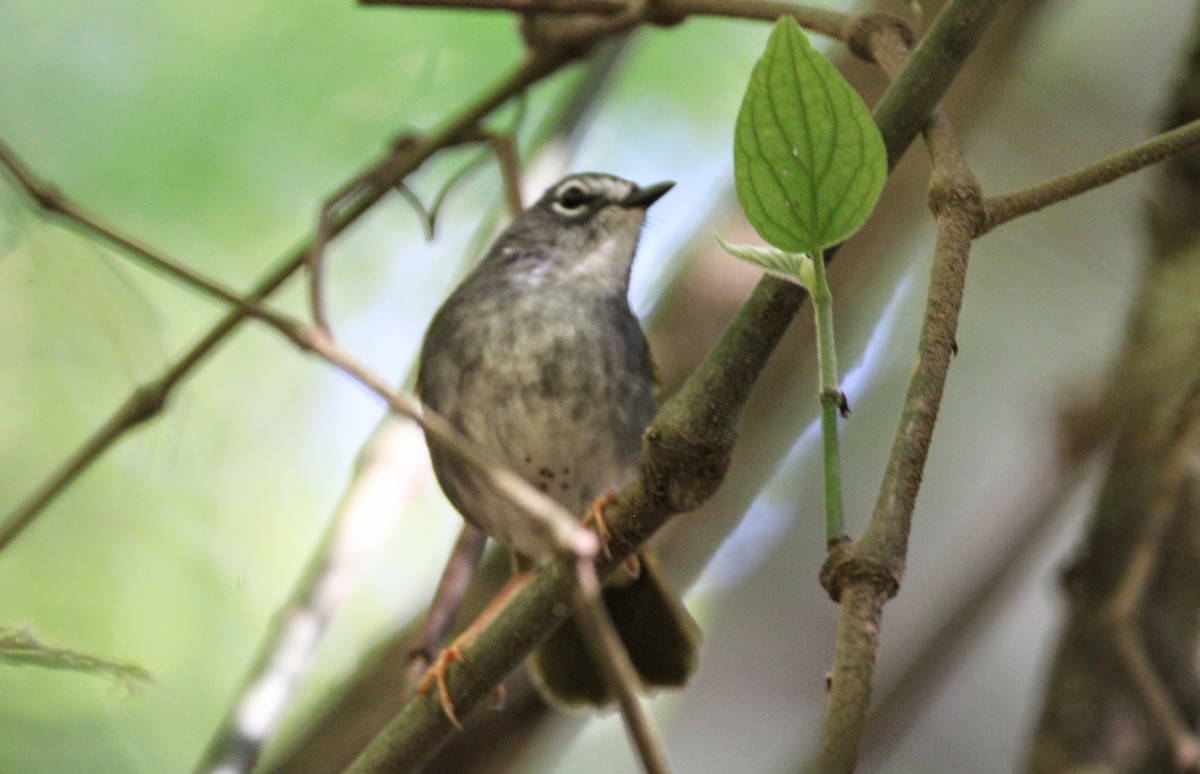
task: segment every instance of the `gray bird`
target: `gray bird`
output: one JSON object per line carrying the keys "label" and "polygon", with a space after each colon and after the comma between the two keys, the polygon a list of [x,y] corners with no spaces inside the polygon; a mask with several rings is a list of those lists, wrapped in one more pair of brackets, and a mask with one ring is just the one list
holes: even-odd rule
{"label": "gray bird", "polygon": [[[592,502],[632,481],[638,472],[642,434],[656,412],[651,359],[643,333],[627,299],[630,270],[647,209],[674,185],[663,183],[643,188],[613,175],[586,173],[565,177],[512,221],[477,266],[443,304],[428,327],[420,357],[418,384],[422,401],[501,462],[581,518]],[[683,685],[695,667],[699,628],[662,577],[657,561],[643,551],[640,573],[626,573],[605,588],[605,602],[645,687]],[[548,560],[551,543],[533,519],[492,489],[486,480],[427,436],[436,476],[445,494],[466,520],[511,549],[520,568]],[[556,705],[607,704],[615,700],[587,655],[579,632],[570,620],[535,651],[531,663],[536,685]]]}

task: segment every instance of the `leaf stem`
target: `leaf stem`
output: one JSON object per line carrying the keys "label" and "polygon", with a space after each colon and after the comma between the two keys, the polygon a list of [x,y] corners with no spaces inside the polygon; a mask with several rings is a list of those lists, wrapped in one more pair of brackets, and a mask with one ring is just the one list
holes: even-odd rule
{"label": "leaf stem", "polygon": [[823,443],[824,488],[827,545],[832,545],[845,536],[841,494],[837,423],[839,414],[845,410],[846,403],[839,386],[832,313],[832,297],[826,278],[823,251],[818,248],[809,252],[813,270],[811,293],[817,334],[817,352],[819,375],[819,395],[821,406],[821,423]]}

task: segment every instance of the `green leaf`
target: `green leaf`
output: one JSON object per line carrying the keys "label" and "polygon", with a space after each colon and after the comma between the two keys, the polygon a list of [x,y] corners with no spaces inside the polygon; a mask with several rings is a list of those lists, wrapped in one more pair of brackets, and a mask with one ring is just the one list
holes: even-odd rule
{"label": "green leaf", "polygon": [[878,198],[886,175],[886,156],[882,139],[864,102],[834,67],[812,47],[794,19],[790,16],[779,19],[753,72],[737,119],[734,148],[735,178],[739,198],[749,221],[766,241],[788,252],[811,252],[844,240],[862,225]]}
{"label": "green leaf", "polygon": [[735,257],[752,264],[775,276],[801,285],[810,291],[813,275],[812,260],[804,253],[790,253],[774,248],[729,243],[718,234],[714,233],[715,238],[722,248]]}

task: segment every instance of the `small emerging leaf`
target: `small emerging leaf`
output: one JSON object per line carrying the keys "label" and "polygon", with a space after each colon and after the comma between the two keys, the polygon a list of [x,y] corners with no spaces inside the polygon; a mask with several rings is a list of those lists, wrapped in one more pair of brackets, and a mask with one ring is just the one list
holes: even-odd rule
{"label": "small emerging leaf", "polygon": [[813,277],[812,261],[807,255],[796,253],[788,253],[775,248],[730,243],[714,232],[714,236],[722,248],[735,257],[752,264],[772,275],[801,285],[810,290]]}
{"label": "small emerging leaf", "polygon": [[781,18],[773,30],[764,53],[753,70],[737,120],[734,151],[736,187],[746,216],[764,240],[788,252],[810,252],[840,242],[860,227],[874,206],[886,176],[886,154],[881,137],[862,99],[829,62],[814,49],[791,16]]}

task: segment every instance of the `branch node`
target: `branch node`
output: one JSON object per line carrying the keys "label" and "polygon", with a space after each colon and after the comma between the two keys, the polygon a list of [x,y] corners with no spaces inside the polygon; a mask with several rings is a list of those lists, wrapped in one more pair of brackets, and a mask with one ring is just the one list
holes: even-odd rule
{"label": "branch node", "polygon": [[647,23],[662,27],[671,27],[679,25],[688,18],[689,12],[668,0],[646,0],[643,12],[643,18]]}
{"label": "branch node", "polygon": [[617,14],[540,14],[530,13],[522,15],[519,28],[523,40],[531,56],[545,59],[561,65],[588,55],[595,45],[619,32],[636,26],[643,18],[644,6],[632,3],[626,12]]}
{"label": "branch node", "polygon": [[333,345],[333,340],[327,329],[317,324],[305,324],[297,320],[288,319],[280,321],[279,329],[303,351],[324,356]]}
{"label": "branch node", "polygon": [[966,180],[961,177],[948,174],[940,174],[935,170],[931,178],[928,195],[928,207],[937,218],[959,215],[965,215],[972,227],[972,233],[979,233],[987,220],[987,210],[985,206],[981,187],[975,179]]}
{"label": "branch node", "polygon": [[39,207],[48,212],[66,214],[66,208],[65,201],[60,192],[55,186],[47,184],[43,184],[29,189],[29,193]]}
{"label": "branch node", "polygon": [[854,55],[868,62],[881,63],[879,47],[893,45],[897,43],[905,50],[910,50],[916,43],[916,34],[908,22],[900,17],[886,13],[870,13],[852,17],[846,27],[844,37],[845,44]]}
{"label": "branch node", "polygon": [[723,479],[729,465],[736,434],[731,432],[716,442],[711,438],[702,438],[670,422],[657,421],[645,432],[642,456],[642,480],[647,501],[669,513],[680,513],[696,509],[715,492]]}
{"label": "branch node", "polygon": [[840,603],[842,592],[851,585],[866,585],[885,595],[889,599],[895,596],[900,586],[900,576],[885,562],[875,557],[862,553],[854,542],[845,537],[831,540],[827,557],[820,572],[819,578],[822,585],[830,595],[834,602]]}
{"label": "branch node", "polygon": [[165,407],[170,385],[167,380],[159,379],[140,386],[136,388],[122,409],[121,413],[128,426],[132,427],[147,422],[162,412]]}

